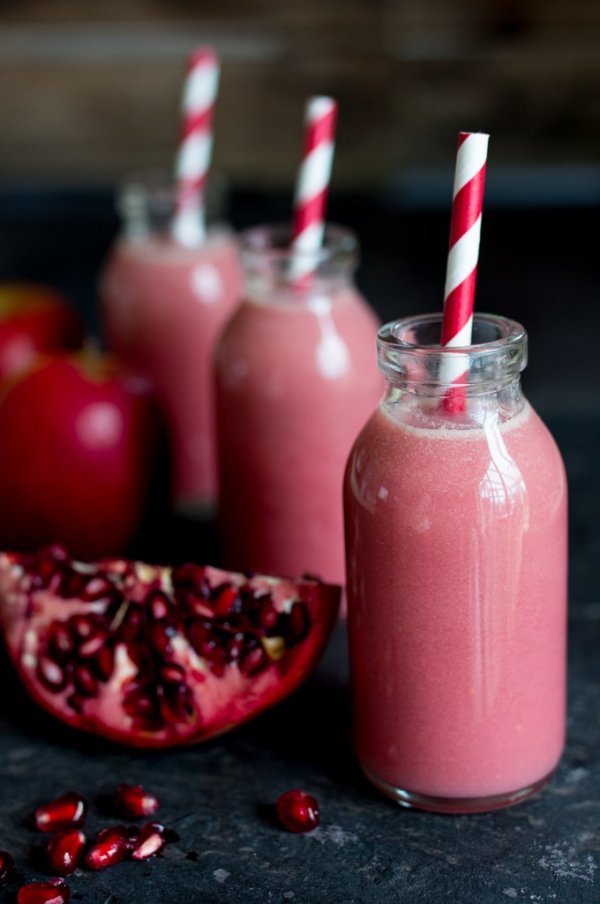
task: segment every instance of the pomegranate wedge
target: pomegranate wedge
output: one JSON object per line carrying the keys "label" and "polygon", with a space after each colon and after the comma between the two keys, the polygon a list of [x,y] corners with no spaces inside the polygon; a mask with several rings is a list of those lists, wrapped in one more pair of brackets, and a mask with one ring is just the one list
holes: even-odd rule
{"label": "pomegranate wedge", "polygon": [[107,560],[92,564],[71,560],[61,546],[50,546],[34,554],[0,553],[0,622],[10,656],[30,695],[51,713],[75,727],[137,747],[167,747],[198,742],[234,728],[290,694],[312,671],[336,622],[340,589],[309,578],[297,581],[265,576],[249,576],[191,564],[172,568],[122,560]]}

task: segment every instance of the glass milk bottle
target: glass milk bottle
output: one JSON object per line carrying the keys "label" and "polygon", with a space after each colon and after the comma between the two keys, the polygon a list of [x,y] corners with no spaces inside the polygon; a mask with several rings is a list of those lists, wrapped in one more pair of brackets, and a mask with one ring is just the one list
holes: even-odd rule
{"label": "glass milk bottle", "polygon": [[[349,627],[356,753],[366,774],[379,789],[404,805],[445,812],[474,812],[508,805],[528,796],[544,784],[562,755],[565,727],[565,652],[567,545],[567,493],[562,459],[552,437],[520,391],[520,373],[526,365],[527,336],[519,323],[482,313],[474,318],[473,345],[461,351],[439,349],[441,315],[424,315],[385,325],[378,334],[378,361],[388,385],[385,396],[355,442],[344,481]],[[451,412],[439,374],[444,357],[461,354],[468,380],[454,392],[464,393],[464,410]]]}
{"label": "glass milk bottle", "polygon": [[344,582],[342,488],[345,463],[356,434],[381,396],[383,385],[376,366],[374,346],[378,320],[352,282],[358,251],[354,236],[342,227],[327,227],[323,247],[311,255],[310,278],[295,279],[290,245],[291,231],[286,227],[261,226],[243,233],[241,243],[247,283],[244,300],[226,326],[217,347],[216,366],[220,510],[219,514],[225,563],[228,567],[295,576],[308,572],[334,583]]}
{"label": "glass milk bottle", "polygon": [[225,321],[240,300],[242,275],[237,244],[233,234],[224,226],[210,226],[201,247],[188,249],[172,240],[171,227],[175,204],[175,187],[167,179],[134,179],[126,184],[119,198],[119,207],[123,220],[123,229],[109,255],[100,284],[103,321],[108,346],[133,368],[151,378],[162,403],[170,429],[172,452],[172,496],[177,509],[188,515],[209,514],[216,499],[216,477],[212,359],[216,338]]}

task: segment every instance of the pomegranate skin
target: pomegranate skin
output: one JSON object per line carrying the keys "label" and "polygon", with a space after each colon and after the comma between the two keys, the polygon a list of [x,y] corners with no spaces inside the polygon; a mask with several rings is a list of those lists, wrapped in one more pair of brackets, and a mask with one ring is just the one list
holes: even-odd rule
{"label": "pomegranate skin", "polygon": [[341,589],[308,577],[297,581],[260,575],[249,576],[195,564],[169,567],[116,559],[87,564],[70,559],[63,548],[56,545],[33,554],[0,553],[0,624],[8,652],[29,694],[50,713],[72,726],[136,748],[165,748],[201,742],[234,728],[290,695],[313,671],[336,623]]}
{"label": "pomegranate skin", "polygon": [[51,357],[37,358],[35,364],[7,386],[0,396],[0,548],[32,550],[43,544],[61,540],[76,555],[85,559],[121,553],[134,538],[147,506],[153,470],[158,458],[161,433],[160,417],[148,382],[122,374],[105,356],[92,354],[70,355],[56,354]]}
{"label": "pomegranate skin", "polygon": [[77,349],[81,347],[84,333],[82,321],[74,307],[56,290],[48,286],[30,282],[0,282],[0,382],[26,370],[40,353],[63,349]]}

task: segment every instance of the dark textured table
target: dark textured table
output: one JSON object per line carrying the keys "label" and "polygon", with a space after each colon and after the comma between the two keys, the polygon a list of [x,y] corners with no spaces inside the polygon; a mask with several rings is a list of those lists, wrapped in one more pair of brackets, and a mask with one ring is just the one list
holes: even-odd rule
{"label": "dark textured table", "polygon": [[[404,810],[371,789],[353,759],[344,629],[339,628],[317,673],[292,698],[241,729],[203,747],[160,753],[132,752],[74,733],[48,718],[25,698],[7,665],[3,665],[0,701],[0,847],[14,851],[23,876],[37,875],[30,861],[41,841],[27,821],[35,804],[72,786],[96,801],[122,781],[144,783],[162,799],[161,818],[180,837],[158,858],[143,864],[125,863],[97,875],[84,871],[71,878],[72,900],[93,904],[184,904],[290,902],[294,904],[383,904],[387,902],[501,904],[509,901],[596,904],[600,899],[600,532],[597,521],[600,496],[599,357],[587,349],[590,335],[597,345],[599,275],[590,263],[594,252],[593,211],[572,212],[572,228],[564,230],[564,212],[523,213],[519,218],[501,211],[491,215],[485,238],[490,248],[481,281],[492,301],[485,307],[521,317],[532,331],[531,395],[557,437],[565,457],[571,490],[571,548],[570,699],[568,743],[564,758],[552,781],[536,798],[504,811],[468,817],[441,816]],[[95,197],[74,204],[72,196],[48,213],[48,201],[9,198],[0,221],[0,276],[28,275],[58,283],[76,297],[93,324],[94,276],[114,224],[107,200]],[[446,215],[403,212],[352,201],[338,206],[338,219],[365,226],[363,284],[384,317],[433,306],[444,266],[435,260],[448,224]],[[322,826],[307,836],[294,836],[282,830],[274,819],[273,802],[280,792],[296,785],[312,791],[321,802]],[[192,524],[179,523],[139,538],[138,551],[165,558],[204,557],[212,552],[210,536],[202,537]],[[245,197],[235,211],[238,224],[280,212],[276,202],[267,208]],[[91,830],[110,822],[94,809],[88,823]],[[51,217],[59,227],[49,232]]]}
{"label": "dark textured table", "polygon": [[[25,824],[34,804],[75,785],[93,800],[111,790],[119,781],[142,782],[162,798],[161,819],[180,836],[160,857],[145,864],[125,863],[98,874],[83,872],[71,878],[72,900],[95,904],[183,904],[276,902],[350,904],[397,902],[429,904],[444,900],[501,904],[507,899],[565,904],[598,904],[600,890],[600,723],[597,716],[600,693],[600,620],[596,608],[574,619],[571,626],[570,709],[568,750],[553,780],[537,797],[507,810],[473,816],[448,817],[405,810],[374,792],[360,774],[351,752],[349,695],[346,683],[344,631],[340,629],[317,675],[295,696],[246,727],[204,747],[157,754],[130,752],[78,736],[32,710],[8,676],[4,683],[0,777],[0,846],[15,852],[26,877],[35,873],[24,865],[41,838]],[[296,836],[283,831],[274,820],[273,803],[278,793],[296,785],[312,790],[321,802],[322,825],[310,835]],[[110,822],[94,816],[88,822],[91,829]]]}

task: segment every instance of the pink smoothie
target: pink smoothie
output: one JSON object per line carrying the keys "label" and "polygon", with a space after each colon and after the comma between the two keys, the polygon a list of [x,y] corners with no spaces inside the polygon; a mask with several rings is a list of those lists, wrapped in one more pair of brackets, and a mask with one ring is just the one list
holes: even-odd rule
{"label": "pink smoothie", "polygon": [[238,309],[223,334],[217,351],[217,378],[220,493],[220,517],[226,563],[232,567],[292,575],[309,572],[331,582],[344,583],[342,488],[345,463],[356,435],[382,395],[383,382],[376,365],[375,338],[379,322],[362,297],[348,285],[317,294],[294,297],[290,290],[267,300],[246,300]]}
{"label": "pink smoothie", "polygon": [[217,335],[240,299],[242,278],[236,242],[227,231],[211,231],[204,245],[196,250],[181,247],[168,239],[154,236],[121,239],[110,256],[102,283],[103,314],[108,344],[131,365],[152,379],[163,404],[171,429],[173,464],[173,495],[176,503],[193,512],[212,506],[216,497],[216,475],[212,373],[212,356]]}
{"label": "pink smoothie", "polygon": [[376,782],[417,794],[447,798],[480,798],[518,791],[542,779],[555,767],[563,749],[565,715],[566,487],[561,457],[547,429],[526,402],[524,410],[505,424],[454,430],[433,421],[422,426],[403,423],[392,407],[382,404],[359,436],[349,462],[345,486],[351,662],[355,708],[355,744],[362,766]]}

